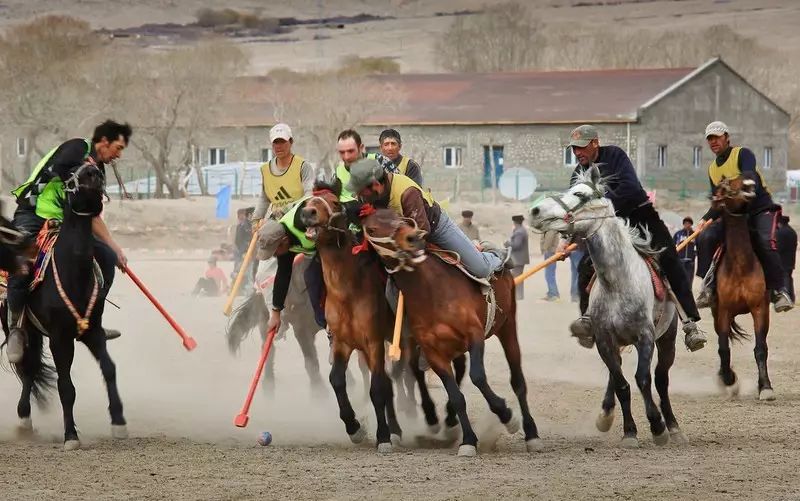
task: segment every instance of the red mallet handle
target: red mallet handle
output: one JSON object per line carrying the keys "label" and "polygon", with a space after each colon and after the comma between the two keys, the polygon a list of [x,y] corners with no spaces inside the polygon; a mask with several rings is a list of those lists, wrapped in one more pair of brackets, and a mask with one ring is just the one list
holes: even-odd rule
{"label": "red mallet handle", "polygon": [[249,409],[260,379],[276,333],[276,329],[272,329],[268,334],[258,364],[256,371],[250,384],[249,390],[242,408],[239,414],[235,417],[234,422],[235,426],[242,428],[247,426],[249,419]]}
{"label": "red mallet handle", "polygon": [[150,292],[136,275],[132,271],[126,264],[125,268],[125,272],[164,317],[182,339],[184,348],[188,351],[193,350],[197,345],[196,341],[184,331],[182,327],[179,325]]}

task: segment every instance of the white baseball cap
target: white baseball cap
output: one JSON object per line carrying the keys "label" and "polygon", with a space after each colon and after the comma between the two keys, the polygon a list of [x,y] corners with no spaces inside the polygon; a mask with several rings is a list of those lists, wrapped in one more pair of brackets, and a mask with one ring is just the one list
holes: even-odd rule
{"label": "white baseball cap", "polygon": [[270,142],[274,142],[277,139],[282,139],[287,141],[292,138],[292,133],[291,129],[287,124],[283,123],[278,123],[270,129],[269,136]]}
{"label": "white baseball cap", "polygon": [[705,137],[707,138],[710,136],[721,136],[729,132],[728,126],[724,123],[720,121],[713,121],[706,126],[705,133]]}

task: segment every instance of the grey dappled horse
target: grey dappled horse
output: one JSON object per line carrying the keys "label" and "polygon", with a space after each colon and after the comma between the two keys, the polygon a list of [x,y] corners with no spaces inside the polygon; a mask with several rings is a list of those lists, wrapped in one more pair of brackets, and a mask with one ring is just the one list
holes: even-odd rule
{"label": "grey dappled horse", "polygon": [[[638,364],[635,379],[643,397],[648,420],[656,444],[665,445],[671,436],[676,442],[685,443],[686,439],[679,427],[671,407],[668,391],[669,370],[674,361],[677,317],[674,305],[669,301],[656,299],[649,269],[641,255],[657,255],[649,246],[650,236],[648,230],[632,228],[615,215],[612,202],[604,197],[605,191],[597,166],[591,166],[569,190],[560,195],[551,195],[535,203],[531,210],[531,225],[540,231],[553,230],[585,241],[597,274],[590,295],[587,313],[592,319],[592,332],[600,355],[610,372],[607,389],[596,424],[600,431],[609,431],[614,419],[615,393],[623,412],[623,447],[638,447],[637,430],[630,409],[630,388],[621,370],[621,348],[634,344],[638,353]],[[660,398],[661,412],[655,404],[651,390],[651,365],[655,345],[659,348],[654,382]]]}

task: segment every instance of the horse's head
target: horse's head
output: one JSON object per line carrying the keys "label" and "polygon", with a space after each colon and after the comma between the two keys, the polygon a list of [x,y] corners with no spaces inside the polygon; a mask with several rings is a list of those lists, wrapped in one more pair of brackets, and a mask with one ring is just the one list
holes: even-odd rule
{"label": "horse's head", "polygon": [[717,209],[723,209],[729,213],[734,214],[741,214],[745,212],[748,204],[755,196],[755,192],[756,184],[754,180],[741,177],[731,179],[723,178],[714,191],[714,195],[712,198],[712,206]]}
{"label": "horse's head", "polygon": [[321,229],[342,233],[347,232],[347,219],[343,205],[340,200],[341,190],[341,182],[337,177],[331,184],[319,180],[314,187],[314,195],[306,203],[301,212],[301,220],[307,228],[306,235],[312,240],[316,240]]}
{"label": "horse's head", "polygon": [[71,174],[64,184],[64,190],[66,197],[65,217],[69,217],[68,213],[84,217],[96,217],[103,211],[103,200],[105,185],[105,179],[103,174],[97,166],[92,163],[85,163]]}
{"label": "horse's head", "polygon": [[387,266],[394,271],[402,269],[409,271],[413,270],[414,266],[425,260],[425,238],[426,232],[419,229],[413,219],[400,217],[396,212],[390,209],[375,209],[370,206],[366,206],[362,211],[362,225],[365,238],[376,251]]}
{"label": "horse's head", "polygon": [[612,202],[604,197],[605,190],[597,165],[593,165],[583,173],[578,174],[577,182],[567,191],[561,194],[550,194],[540,197],[533,205],[530,210],[531,226],[540,231],[554,230],[565,234],[581,236],[585,237],[597,229],[603,220],[615,216]]}

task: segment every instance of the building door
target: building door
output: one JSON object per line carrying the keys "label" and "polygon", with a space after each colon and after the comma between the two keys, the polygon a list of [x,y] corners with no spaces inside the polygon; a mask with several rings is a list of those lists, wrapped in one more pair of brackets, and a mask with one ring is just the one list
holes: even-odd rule
{"label": "building door", "polygon": [[495,188],[497,188],[497,183],[502,175],[504,163],[503,158],[503,146],[494,145],[492,146],[483,146],[484,151],[483,186],[485,188],[492,187],[491,162],[490,157],[490,148],[493,153],[495,170]]}

